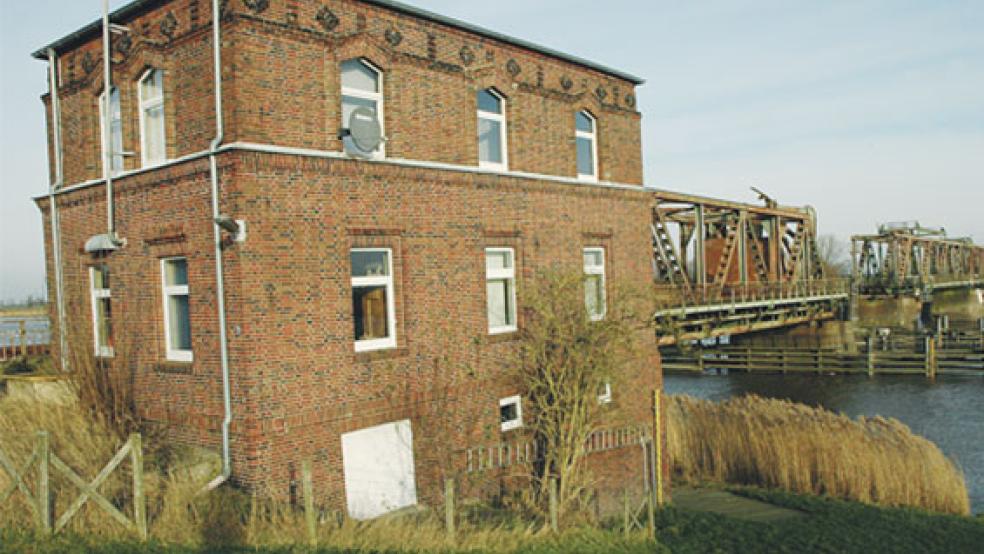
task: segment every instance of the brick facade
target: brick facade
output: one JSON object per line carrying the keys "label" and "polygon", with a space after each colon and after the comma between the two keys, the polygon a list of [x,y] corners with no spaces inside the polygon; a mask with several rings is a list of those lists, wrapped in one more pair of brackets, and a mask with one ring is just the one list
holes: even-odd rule
{"label": "brick facade", "polygon": [[[650,196],[641,187],[640,115],[635,111],[634,83],[583,65],[367,2],[295,0],[263,3],[228,2],[223,30],[226,148],[219,156],[222,213],[247,221],[247,240],[228,245],[223,252],[233,405],[232,448],[234,479],[277,496],[287,495],[302,459],[313,459],[317,492],[331,504],[345,505],[340,434],[396,420],[412,420],[418,494],[424,503],[437,498],[449,458],[472,446],[516,439],[498,426],[498,398],[521,392],[505,377],[516,346],[516,334],[488,335],[484,248],[506,246],[516,249],[517,289],[533,287],[538,271],[555,266],[580,271],[584,246],[605,246],[608,285],[651,283]],[[209,1],[153,2],[126,24],[135,32],[125,55],[116,47],[115,81],[121,89],[125,150],[137,151],[116,183],[117,229],[126,246],[98,260],[81,249],[87,238],[105,231],[105,191],[101,181],[97,99],[102,85],[99,69],[85,69],[101,56],[97,37],[63,52],[61,94],[66,190],[58,195],[66,298],[72,327],[91,330],[87,268],[98,261],[112,270],[114,337],[127,342],[141,417],[163,426],[175,441],[216,448],[223,413],[208,159],[202,154],[214,132]],[[365,58],[384,71],[386,162],[345,159],[337,135],[340,124],[339,63],[354,57]],[[366,353],[354,352],[350,248],[392,248],[397,330],[397,348]],[[184,364],[165,361],[160,259],[187,256],[194,362]],[[181,160],[140,172],[136,81],[148,67],[164,68],[168,157]],[[476,91],[491,86],[506,95],[510,172],[477,172]],[[650,423],[651,392],[662,385],[654,337],[641,334],[645,354],[618,382],[612,396],[630,423]],[[600,185],[576,182],[573,114],[585,108],[597,118]],[[599,455],[596,471],[609,488],[640,479],[638,447]],[[48,199],[38,198],[46,229],[49,290],[55,291]]]}

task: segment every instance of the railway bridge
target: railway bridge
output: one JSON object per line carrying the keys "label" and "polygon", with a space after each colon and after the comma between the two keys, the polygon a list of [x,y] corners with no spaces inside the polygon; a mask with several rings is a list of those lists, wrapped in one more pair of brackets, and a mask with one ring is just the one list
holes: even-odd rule
{"label": "railway bridge", "polygon": [[653,193],[651,229],[657,310],[654,316],[659,344],[665,346],[724,336],[735,336],[838,320],[862,327],[910,325],[922,313],[928,320],[931,303],[951,302],[957,308],[972,306],[966,313],[968,320],[980,321],[984,299],[975,299],[984,287],[984,248],[967,239],[950,239],[943,231],[921,227],[916,223],[882,225],[877,234],[852,236],[852,270],[849,276],[838,275],[825,259],[817,243],[817,214],[812,208],[784,206],[760,192],[764,206],[659,190]]}

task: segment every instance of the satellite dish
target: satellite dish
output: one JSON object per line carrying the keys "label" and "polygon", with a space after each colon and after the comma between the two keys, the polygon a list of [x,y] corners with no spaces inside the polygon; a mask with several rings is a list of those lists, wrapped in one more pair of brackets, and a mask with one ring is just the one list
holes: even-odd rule
{"label": "satellite dish", "polygon": [[349,115],[348,128],[342,130],[342,139],[345,150],[349,155],[360,158],[371,158],[384,140],[380,123],[374,111],[366,107],[358,107]]}

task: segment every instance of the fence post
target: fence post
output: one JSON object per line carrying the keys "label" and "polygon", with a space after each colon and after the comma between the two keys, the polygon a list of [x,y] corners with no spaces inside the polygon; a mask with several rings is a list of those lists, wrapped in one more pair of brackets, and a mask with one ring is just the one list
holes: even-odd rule
{"label": "fence post", "polygon": [[137,530],[141,540],[146,541],[148,537],[146,509],[146,503],[144,491],[144,465],[142,447],[142,437],[140,433],[132,433],[129,438],[133,476],[133,487],[134,517]]}
{"label": "fence post", "polygon": [[455,525],[455,515],[454,480],[450,478],[445,480],[445,519],[446,531],[449,539],[453,541],[455,537],[456,530]]}
{"label": "fence post", "polygon": [[654,457],[654,470],[655,475],[654,484],[656,504],[663,506],[663,474],[662,469],[663,465],[662,460],[663,456],[662,447],[662,422],[661,399],[661,391],[657,388],[654,392],[654,430],[653,435]]}
{"label": "fence post", "polygon": [[22,320],[19,323],[19,335],[20,353],[22,357],[27,357],[27,349],[26,326],[26,321]]}
{"label": "fence post", "polygon": [[629,498],[628,489],[623,489],[623,533],[626,538],[630,535],[630,503]]}
{"label": "fence post", "polygon": [[867,372],[869,377],[873,377],[875,372],[875,358],[874,337],[871,335],[869,335],[866,340],[867,348]]}
{"label": "fence post", "polygon": [[928,336],[924,338],[925,346],[925,368],[926,376],[931,379],[935,379],[937,367],[936,352],[936,344],[932,337]]}
{"label": "fence post", "polygon": [[558,498],[557,481],[555,477],[550,477],[548,480],[549,504],[549,513],[551,530],[555,533],[559,530]]}
{"label": "fence post", "polygon": [[51,506],[49,474],[49,462],[50,458],[49,443],[49,434],[45,431],[37,431],[37,446],[39,454],[38,485],[37,499],[38,507],[38,511],[42,532],[45,534],[50,534],[52,529]]}
{"label": "fence post", "polygon": [[304,497],[304,504],[306,525],[309,545],[313,547],[317,546],[316,525],[314,509],[313,488],[311,465],[310,460],[302,460],[302,485]]}

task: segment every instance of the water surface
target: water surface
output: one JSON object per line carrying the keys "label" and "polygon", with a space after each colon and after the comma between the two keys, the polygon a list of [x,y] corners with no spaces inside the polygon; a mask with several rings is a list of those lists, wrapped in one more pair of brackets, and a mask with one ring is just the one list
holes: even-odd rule
{"label": "water surface", "polygon": [[704,399],[719,400],[749,394],[795,401],[856,417],[860,415],[872,417],[877,415],[896,418],[906,424],[915,432],[933,441],[962,468],[965,473],[972,509],[976,513],[984,513],[984,376],[942,376],[933,381],[920,376],[830,376],[753,374],[736,373],[728,375],[665,375],[665,389],[668,394],[687,394]]}

